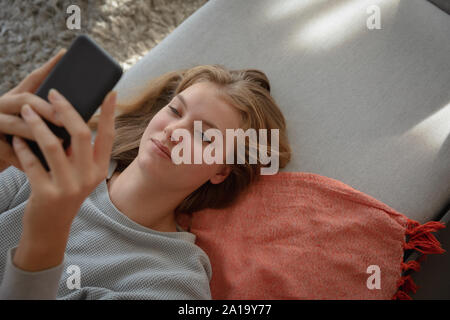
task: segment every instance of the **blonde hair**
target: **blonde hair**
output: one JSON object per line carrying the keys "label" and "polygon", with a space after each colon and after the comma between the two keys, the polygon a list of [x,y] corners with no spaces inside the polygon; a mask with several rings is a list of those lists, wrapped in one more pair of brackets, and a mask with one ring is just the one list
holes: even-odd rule
{"label": "blonde hair", "polygon": [[[111,158],[117,161],[118,165],[116,170],[122,172],[137,156],[141,138],[148,124],[155,114],[169,103],[173,97],[193,84],[206,81],[216,85],[218,96],[226,101],[232,106],[238,109],[241,115],[241,129],[246,130],[253,127],[259,133],[258,129],[279,129],[279,167],[283,169],[290,160],[291,156],[291,149],[288,142],[285,119],[278,106],[270,94],[270,87],[269,80],[263,72],[253,69],[229,70],[220,65],[201,65],[196,67],[166,73],[150,82],[145,92],[132,103],[116,105],[121,114],[116,116],[115,123],[116,134],[112,150]],[[232,204],[239,194],[260,176],[260,170],[262,166],[269,166],[270,164],[262,165],[258,158],[257,164],[250,164],[248,160],[249,154],[249,145],[246,138],[245,155],[245,164],[230,164],[232,170],[227,178],[219,184],[212,184],[209,180],[184,199],[176,209],[175,213],[191,213],[206,208],[223,208]],[[96,129],[99,115],[95,115],[88,123],[91,129]],[[269,156],[275,151],[270,148],[270,134],[267,143],[267,152]]]}

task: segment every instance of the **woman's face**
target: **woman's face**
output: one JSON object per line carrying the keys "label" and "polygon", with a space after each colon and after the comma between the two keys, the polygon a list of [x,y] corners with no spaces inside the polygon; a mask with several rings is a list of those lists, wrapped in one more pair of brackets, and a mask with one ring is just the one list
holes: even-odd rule
{"label": "woman's face", "polygon": [[[142,172],[147,173],[151,179],[158,179],[164,184],[176,189],[187,189],[193,191],[209,180],[213,183],[220,183],[226,178],[230,171],[231,167],[225,164],[226,154],[226,129],[238,129],[240,124],[240,115],[238,110],[217,97],[215,84],[207,82],[200,82],[189,87],[173,98],[171,102],[157,113],[149,123],[141,139],[137,160]],[[159,151],[157,144],[159,143],[166,147],[170,153],[175,146],[182,141],[183,137],[174,141],[170,140],[175,129],[185,129],[189,131],[189,135],[191,150],[191,162],[187,163],[176,164],[169,158]],[[223,159],[222,164],[217,163],[207,164],[202,156],[204,148],[208,146],[211,136],[202,135],[208,128],[216,128],[222,133],[223,141]],[[194,135],[194,121],[201,121],[201,131]],[[201,164],[194,164],[194,152],[203,159]],[[180,152],[181,157],[184,152]]]}

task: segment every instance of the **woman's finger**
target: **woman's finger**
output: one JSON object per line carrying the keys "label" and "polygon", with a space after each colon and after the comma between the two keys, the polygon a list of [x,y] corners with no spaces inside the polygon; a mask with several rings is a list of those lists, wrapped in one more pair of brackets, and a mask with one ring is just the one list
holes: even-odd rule
{"label": "woman's finger", "polygon": [[108,94],[103,103],[101,107],[101,111],[96,138],[95,137],[94,152],[94,161],[102,167],[108,167],[110,159],[113,142],[115,133],[114,120],[117,93],[113,91]]}
{"label": "woman's finger", "polygon": [[39,160],[30,149],[24,140],[17,136],[13,136],[13,147],[22,168],[22,169],[26,174],[28,178],[33,189],[39,187],[42,183],[49,182],[49,178],[48,174],[43,167]]}
{"label": "woman's finger", "polygon": [[93,159],[93,150],[91,142],[92,136],[91,131],[79,113],[74,108],[68,100],[61,94],[54,89],[51,89],[49,93],[49,101],[53,104],[60,119],[71,136],[71,143],[75,165],[81,169],[87,169],[91,166]]}
{"label": "woman's finger", "polygon": [[66,52],[67,50],[63,48],[53,57],[42,66],[32,72],[16,87],[9,92],[12,93],[16,93],[29,92],[34,93],[38,89],[40,85],[43,81]]}
{"label": "woman's finger", "polygon": [[14,115],[2,114],[0,112],[0,132],[4,134],[16,135],[30,140],[34,140],[34,137],[29,127],[24,120],[19,117]]}
{"label": "woman's finger", "polygon": [[28,104],[39,114],[56,125],[61,126],[62,124],[57,118],[55,112],[55,108],[48,102],[38,96],[31,93],[21,93],[16,95],[10,95],[8,94],[0,98],[0,113],[13,115],[16,114],[20,114],[21,109],[24,104]]}
{"label": "woman's finger", "polygon": [[39,116],[33,111],[29,105],[24,105],[21,113],[26,122],[30,127],[36,141],[46,160],[53,176],[57,184],[61,186],[65,186],[70,185],[70,173],[71,175],[70,165],[63,149],[62,145],[58,139]]}

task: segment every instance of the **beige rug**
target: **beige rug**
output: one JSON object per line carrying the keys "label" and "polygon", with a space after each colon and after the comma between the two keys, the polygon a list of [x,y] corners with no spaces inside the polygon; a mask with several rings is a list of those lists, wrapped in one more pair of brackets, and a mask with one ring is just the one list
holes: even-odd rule
{"label": "beige rug", "polygon": [[[8,91],[33,70],[44,63],[62,47],[68,48],[73,39],[80,33],[88,34],[120,63],[125,71],[162,40],[208,0],[53,0],[9,0],[0,2],[0,95]],[[81,30],[69,30],[66,25],[66,20],[70,15],[65,11],[70,4],[77,4],[81,10]]]}

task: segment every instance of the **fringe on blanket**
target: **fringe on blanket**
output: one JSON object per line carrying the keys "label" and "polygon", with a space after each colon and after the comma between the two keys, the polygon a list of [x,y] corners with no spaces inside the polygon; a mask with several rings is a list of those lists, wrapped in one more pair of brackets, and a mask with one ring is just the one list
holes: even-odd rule
{"label": "fringe on blanket", "polygon": [[435,221],[431,221],[424,224],[421,224],[416,221],[408,219],[405,235],[409,238],[403,243],[403,250],[415,250],[423,254],[417,260],[413,260],[406,262],[401,262],[401,266],[402,275],[397,284],[397,291],[391,299],[398,300],[412,300],[409,294],[411,292],[416,294],[418,287],[414,282],[410,274],[405,275],[405,272],[416,271],[420,271],[420,263],[423,262],[428,254],[441,254],[445,252],[440,243],[432,233],[444,228],[446,227],[443,223]]}

